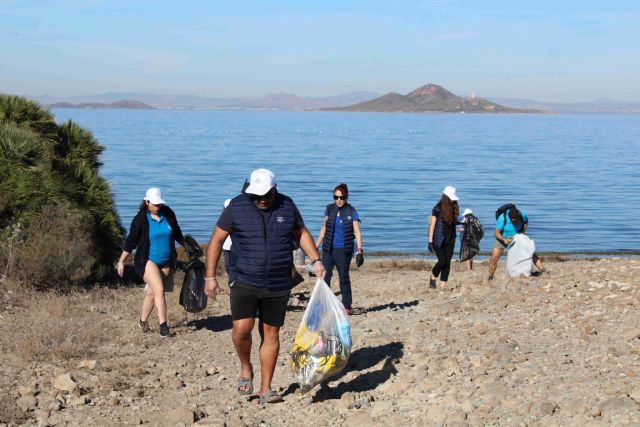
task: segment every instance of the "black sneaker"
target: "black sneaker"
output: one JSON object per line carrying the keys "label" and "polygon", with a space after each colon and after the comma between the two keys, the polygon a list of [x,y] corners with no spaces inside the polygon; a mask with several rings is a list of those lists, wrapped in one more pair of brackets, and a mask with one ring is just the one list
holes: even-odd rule
{"label": "black sneaker", "polygon": [[487,280],[490,281],[491,281],[495,278],[493,277],[495,276],[492,275],[488,276]]}
{"label": "black sneaker", "polygon": [[150,332],[150,328],[147,321],[142,321],[140,318],[138,323],[143,333],[147,333]]}
{"label": "black sneaker", "polygon": [[169,328],[166,322],[160,325],[160,336],[163,338],[170,337],[171,335]]}
{"label": "black sneaker", "polygon": [[429,281],[429,288],[434,289],[438,288],[437,287],[436,284],[436,280],[430,278]]}

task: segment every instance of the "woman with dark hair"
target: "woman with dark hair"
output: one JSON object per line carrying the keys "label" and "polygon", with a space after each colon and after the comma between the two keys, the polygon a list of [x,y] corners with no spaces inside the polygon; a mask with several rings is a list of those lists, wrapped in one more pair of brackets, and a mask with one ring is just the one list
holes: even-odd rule
{"label": "woman with dark hair", "polygon": [[161,337],[167,337],[171,336],[167,321],[167,313],[165,293],[173,291],[173,273],[176,264],[177,254],[175,247],[175,241],[184,246],[182,232],[179,226],[174,212],[168,207],[163,199],[159,188],[149,188],[140,206],[139,211],[132,221],[129,234],[125,241],[122,253],[117,264],[117,272],[122,277],[124,270],[124,261],[131,252],[137,248],[134,258],[135,270],[146,284],[139,325],[144,333],[151,331],[147,321],[155,305],[158,316]]}
{"label": "woman with dark hair", "polygon": [[428,246],[429,252],[436,254],[438,261],[433,268],[430,276],[429,285],[430,288],[436,288],[436,279],[440,276],[441,287],[445,287],[448,280],[455,243],[456,235],[456,228],[459,213],[457,192],[455,187],[448,186],[443,189],[443,194],[437,205],[433,208],[428,231]]}
{"label": "woman with dark hair", "polygon": [[[356,264],[358,268],[364,263],[362,240],[360,229],[360,221],[358,213],[347,201],[348,197],[348,184],[342,183],[335,187],[333,193],[334,203],[327,205],[324,212],[324,220],[316,242],[316,247],[322,246],[322,262],[326,270],[324,281],[330,285],[333,267],[337,268],[339,277],[342,299],[347,315],[351,315],[352,303],[352,296],[349,272],[350,265],[354,252],[357,247]],[[354,249],[354,238],[357,245]]]}

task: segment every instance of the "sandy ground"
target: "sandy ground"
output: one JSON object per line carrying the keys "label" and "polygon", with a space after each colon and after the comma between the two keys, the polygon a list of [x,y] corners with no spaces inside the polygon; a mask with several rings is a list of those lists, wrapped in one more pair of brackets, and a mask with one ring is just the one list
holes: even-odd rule
{"label": "sandy ground", "polygon": [[[470,272],[455,263],[447,289],[429,290],[426,283],[430,261],[367,261],[361,269],[352,268],[355,309],[350,319],[354,347],[347,369],[341,375],[303,395],[287,365],[292,343],[313,284],[311,279],[294,289],[281,339],[280,356],[273,385],[284,397],[285,403],[262,406],[255,397],[248,399],[237,394],[238,365],[230,334],[231,324],[227,294],[197,315],[187,313],[177,304],[178,292],[169,295],[169,313],[175,337],[160,339],[154,314],[150,320],[155,332],[143,335],[136,323],[143,287],[122,288],[85,296],[82,305],[90,314],[85,327],[100,330],[100,337],[86,359],[45,357],[43,361],[24,362],[13,346],[16,323],[26,316],[25,308],[15,307],[1,311],[2,355],[2,385],[18,409],[20,423],[47,425],[209,425],[213,426],[340,425],[445,425],[449,426],[502,425],[640,425],[640,317],[639,294],[640,258],[555,261],[546,263],[550,274],[526,279],[510,279],[504,276],[504,257],[493,282],[486,282],[486,261]],[[258,367],[256,334],[253,363]],[[254,385],[259,386],[259,368]]]}

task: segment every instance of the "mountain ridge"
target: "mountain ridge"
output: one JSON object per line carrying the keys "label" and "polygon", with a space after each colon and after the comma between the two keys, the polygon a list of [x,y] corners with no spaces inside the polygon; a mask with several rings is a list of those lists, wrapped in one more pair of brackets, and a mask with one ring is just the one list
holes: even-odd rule
{"label": "mountain ridge", "polygon": [[363,91],[355,91],[333,96],[311,97],[306,97],[284,92],[273,93],[262,97],[246,98],[218,98],[193,95],[171,95],[148,93],[124,92],[112,92],[85,96],[63,97],[55,97],[46,95],[30,98],[44,105],[59,103],[79,104],[84,103],[109,103],[118,102],[124,99],[133,99],[156,108],[177,109],[266,109],[281,110],[305,110],[348,105],[377,97],[378,93]]}
{"label": "mountain ridge", "polygon": [[[68,97],[40,96],[31,96],[33,100],[51,108],[78,108],[77,104],[94,103],[108,104],[125,100],[135,100],[155,108],[167,109],[254,109],[289,110],[321,110],[325,108],[343,107],[378,98],[384,98],[389,102],[398,102],[403,95],[396,92],[390,92],[381,96],[375,92],[357,91],[334,96],[318,97],[305,97],[285,92],[272,93],[263,97],[247,98],[216,98],[191,95],[175,95],[129,92],[111,92],[93,95]],[[532,109],[558,113],[591,114],[605,113],[616,114],[640,114],[640,102],[619,100],[601,97],[589,101],[573,102],[553,102],[519,98],[492,97],[488,96],[485,100],[510,108],[521,109]],[[59,103],[66,103],[74,106],[59,105]],[[92,108],[103,108],[98,105]]]}
{"label": "mountain ridge", "polygon": [[90,109],[156,109],[154,107],[139,101],[131,100],[121,100],[109,103],[89,102],[74,104],[67,102],[59,102],[47,105],[47,108],[67,108]]}

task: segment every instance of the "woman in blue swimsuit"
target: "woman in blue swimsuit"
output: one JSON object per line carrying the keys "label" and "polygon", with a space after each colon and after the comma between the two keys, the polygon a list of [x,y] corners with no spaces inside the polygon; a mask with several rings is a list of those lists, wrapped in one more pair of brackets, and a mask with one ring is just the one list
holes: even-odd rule
{"label": "woman in blue swimsuit", "polygon": [[165,337],[171,336],[167,320],[167,313],[165,293],[173,291],[173,272],[175,268],[177,253],[175,249],[175,241],[183,245],[183,236],[174,212],[168,207],[162,197],[160,189],[155,187],[148,189],[137,214],[132,221],[129,234],[125,242],[122,253],[117,265],[117,272],[122,277],[124,270],[124,261],[131,252],[137,248],[134,258],[135,270],[147,285],[139,322],[141,328],[145,333],[150,330],[147,320],[155,305],[160,326],[160,336]]}

